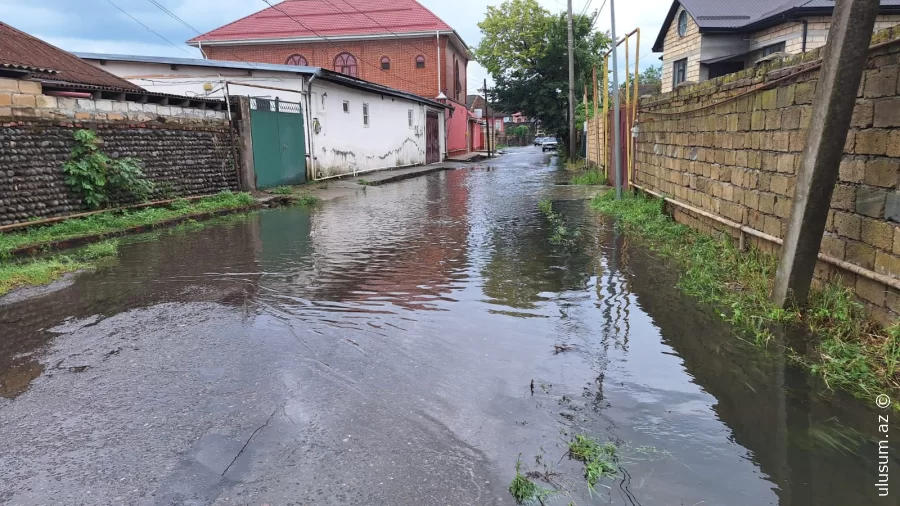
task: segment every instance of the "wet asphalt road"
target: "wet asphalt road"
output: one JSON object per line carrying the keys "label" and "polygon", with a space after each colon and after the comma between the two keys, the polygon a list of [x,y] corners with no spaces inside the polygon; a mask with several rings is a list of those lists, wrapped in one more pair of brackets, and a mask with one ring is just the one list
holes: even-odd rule
{"label": "wet asphalt road", "polygon": [[[32,296],[0,299],[0,502],[12,504],[124,504],[485,505],[514,503],[507,490],[519,456],[527,469],[553,471],[561,492],[547,504],[742,505],[882,504],[873,496],[872,411],[842,396],[822,397],[814,380],[779,359],[742,346],[712,314],[679,294],[666,264],[627,240],[587,209],[586,199],[595,191],[555,185],[562,177],[549,156],[525,147],[494,161],[377,188],[366,188],[313,210],[281,209],[228,218],[195,229],[166,231],[122,246],[119,260]],[[626,476],[604,483],[599,494],[588,494],[578,463],[565,458],[564,442],[576,432],[618,442]],[[585,237],[577,249],[562,251],[548,243],[550,231],[536,204],[546,197]]]}

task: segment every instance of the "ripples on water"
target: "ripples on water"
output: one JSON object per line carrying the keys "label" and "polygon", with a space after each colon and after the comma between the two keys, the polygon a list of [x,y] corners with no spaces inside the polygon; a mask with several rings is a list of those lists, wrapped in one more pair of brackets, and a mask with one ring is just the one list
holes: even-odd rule
{"label": "ripples on water", "polygon": [[[54,367],[41,357],[58,336],[81,332],[100,321],[161,304],[213,302],[239,312],[245,335],[273,353],[297,354],[297,361],[271,367],[284,371],[306,366],[327,371],[324,376],[301,374],[309,386],[334,397],[320,399],[337,417],[388,409],[393,423],[427,417],[482,454],[490,464],[491,495],[509,504],[504,492],[518,454],[530,463],[536,454],[556,463],[565,452],[561,442],[568,434],[585,433],[619,442],[628,476],[600,498],[586,496],[575,465],[561,461],[576,503],[646,504],[819,505],[879,504],[876,495],[875,413],[844,396],[821,397],[821,384],[777,357],[743,346],[719,320],[673,289],[677,278],[664,262],[632,243],[589,211],[583,188],[555,187],[556,169],[531,152],[515,152],[491,166],[457,170],[364,191],[313,210],[281,209],[224,219],[200,230],[162,232],[156,240],[123,245],[119,261],[50,294],[0,306],[0,395],[13,400]],[[545,198],[584,234],[579,247],[567,251],[552,247],[536,202]],[[890,471],[900,477],[895,456]],[[375,433],[381,422],[369,415]]]}

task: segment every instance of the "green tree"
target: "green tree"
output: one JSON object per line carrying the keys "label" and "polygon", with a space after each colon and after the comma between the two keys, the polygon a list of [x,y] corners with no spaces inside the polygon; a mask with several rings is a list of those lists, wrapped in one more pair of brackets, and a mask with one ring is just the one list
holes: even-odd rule
{"label": "green tree", "polygon": [[[476,58],[490,73],[496,85],[490,94],[498,110],[518,111],[537,120],[545,132],[558,135],[562,141],[568,138],[568,97],[567,20],[564,14],[554,15],[540,6],[536,0],[507,0],[498,7],[488,7],[485,19],[479,25],[484,37],[475,51]],[[601,57],[610,44],[608,34],[593,31],[593,23],[597,15],[596,11],[591,15],[574,16],[573,27],[575,44],[576,98],[581,98],[584,84],[590,84],[592,67],[600,63]]]}
{"label": "green tree", "polygon": [[645,69],[640,75],[639,83],[644,84],[661,84],[662,80],[662,69],[661,65],[657,66],[652,66]]}

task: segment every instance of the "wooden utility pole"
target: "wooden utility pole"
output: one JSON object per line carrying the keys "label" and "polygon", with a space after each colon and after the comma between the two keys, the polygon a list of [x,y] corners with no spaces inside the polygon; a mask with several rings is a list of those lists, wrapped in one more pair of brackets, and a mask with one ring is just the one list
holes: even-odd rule
{"label": "wooden utility pole", "polygon": [[806,305],[834,189],[839,173],[839,168],[863,70],[866,66],[869,46],[879,5],[878,0],[843,0],[836,2],[814,98],[810,122],[795,186],[793,201],[778,265],[771,300],[780,307],[786,307],[796,303],[801,306]]}
{"label": "wooden utility pole", "polygon": [[575,84],[574,58],[574,44],[573,25],[572,0],[568,0],[567,5],[568,11],[567,20],[568,42],[568,63],[569,85],[569,96],[568,100],[569,108],[569,132],[568,155],[569,159],[573,159],[575,156],[576,131],[575,133]]}

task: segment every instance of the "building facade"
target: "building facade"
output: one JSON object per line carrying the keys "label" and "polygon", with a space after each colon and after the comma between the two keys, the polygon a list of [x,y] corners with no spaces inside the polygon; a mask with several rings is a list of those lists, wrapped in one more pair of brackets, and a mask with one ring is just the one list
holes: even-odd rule
{"label": "building facade", "polygon": [[[653,52],[662,52],[662,92],[667,92],[682,83],[699,82],[743,70],[772,55],[797,54],[825,46],[831,23],[831,15],[834,3],[826,0],[763,0],[722,4],[703,0],[675,0],[653,46]],[[876,30],[900,24],[900,3],[893,0],[881,0],[881,10],[876,22]]]}
{"label": "building facade", "polygon": [[449,155],[468,152],[468,116],[465,105],[467,81],[467,66],[471,55],[466,45],[454,30],[415,0],[397,0],[383,6],[357,0],[287,0],[281,3],[192,39],[188,43],[199,48],[206,58],[213,59],[316,67],[331,70],[431,99],[441,99],[454,110],[448,117],[446,128]]}

